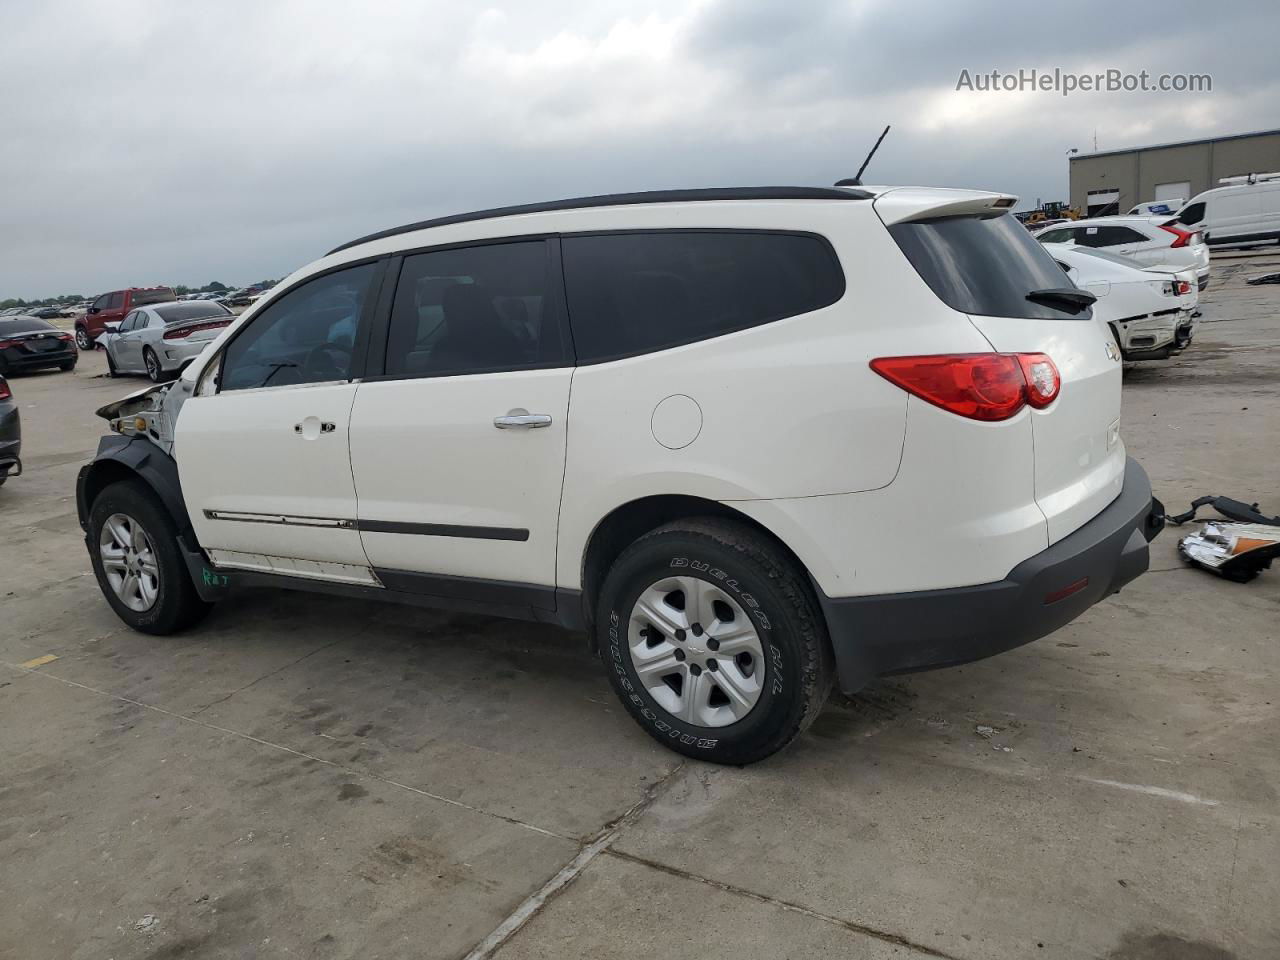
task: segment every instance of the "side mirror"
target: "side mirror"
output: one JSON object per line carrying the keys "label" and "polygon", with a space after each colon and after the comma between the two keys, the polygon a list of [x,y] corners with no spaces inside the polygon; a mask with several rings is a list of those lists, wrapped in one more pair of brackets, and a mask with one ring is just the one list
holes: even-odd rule
{"label": "side mirror", "polygon": [[91,306],[88,310],[88,314],[97,314],[101,312],[101,308],[95,306]]}

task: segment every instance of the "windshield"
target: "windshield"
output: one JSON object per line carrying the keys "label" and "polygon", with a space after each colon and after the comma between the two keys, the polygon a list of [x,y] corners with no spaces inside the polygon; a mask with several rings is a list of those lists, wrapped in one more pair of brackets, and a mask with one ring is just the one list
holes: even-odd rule
{"label": "windshield", "polygon": [[224,318],[231,315],[229,311],[217,304],[209,302],[189,301],[169,305],[155,310],[166,323],[170,323],[214,317]]}
{"label": "windshield", "polygon": [[175,299],[175,295],[170,288],[156,288],[155,289],[137,290],[133,291],[132,300],[133,306],[167,302]]}
{"label": "windshield", "polygon": [[53,330],[58,329],[44,320],[31,317],[19,317],[10,319],[0,319],[0,336],[15,335],[25,333]]}
{"label": "windshield", "polygon": [[893,224],[888,230],[919,274],[943,303],[966,314],[1034,319],[1089,319],[1091,311],[1051,300],[1028,300],[1027,295],[1033,291],[1073,286],[1044,248],[1012,215],[1004,214],[994,217],[957,216]]}

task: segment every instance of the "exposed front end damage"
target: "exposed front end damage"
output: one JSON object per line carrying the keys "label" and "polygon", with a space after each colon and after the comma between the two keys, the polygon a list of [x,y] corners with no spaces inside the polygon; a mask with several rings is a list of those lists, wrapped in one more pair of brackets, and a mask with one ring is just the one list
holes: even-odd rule
{"label": "exposed front end damage", "polygon": [[112,431],[123,436],[144,438],[155,444],[165,453],[172,457],[174,446],[174,428],[179,410],[192,391],[192,383],[180,379],[172,382],[154,385],[132,393],[95,411],[97,415],[107,420]]}

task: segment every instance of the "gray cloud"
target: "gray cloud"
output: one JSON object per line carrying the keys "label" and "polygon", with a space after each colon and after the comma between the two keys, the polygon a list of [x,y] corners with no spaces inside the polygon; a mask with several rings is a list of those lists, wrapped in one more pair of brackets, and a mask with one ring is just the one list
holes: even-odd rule
{"label": "gray cloud", "polygon": [[[475,207],[615,190],[770,182],[827,183],[852,173],[885,122],[895,127],[868,175],[881,181],[998,187],[1027,197],[1064,198],[1067,147],[1090,148],[1095,127],[1103,148],[1273,126],[1280,79],[1269,37],[1278,19],[1272,4],[1234,4],[1207,15],[1201,4],[858,2],[723,0],[577,4],[562,0],[482,6],[410,0],[357,7],[329,0],[191,5],[136,0],[108,5],[66,2],[0,6],[0,59],[6,74],[0,106],[0,297],[95,292],[124,284],[244,282],[287,272],[345,239],[393,224]],[[1214,74],[1214,92],[1204,95],[956,94],[958,71],[1032,68],[1192,70]]]}

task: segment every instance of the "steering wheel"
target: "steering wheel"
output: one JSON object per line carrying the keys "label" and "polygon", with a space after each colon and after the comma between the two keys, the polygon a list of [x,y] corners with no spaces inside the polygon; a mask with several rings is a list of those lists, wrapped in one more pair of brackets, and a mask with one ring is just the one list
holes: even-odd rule
{"label": "steering wheel", "polygon": [[332,380],[346,379],[350,368],[351,350],[332,343],[321,343],[311,349],[306,356],[303,365],[303,371],[309,382],[321,382]]}

